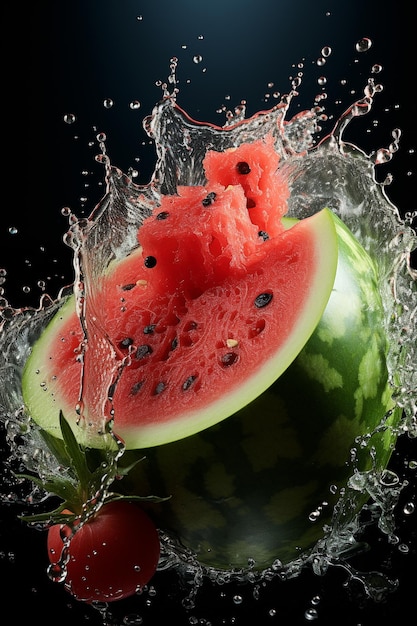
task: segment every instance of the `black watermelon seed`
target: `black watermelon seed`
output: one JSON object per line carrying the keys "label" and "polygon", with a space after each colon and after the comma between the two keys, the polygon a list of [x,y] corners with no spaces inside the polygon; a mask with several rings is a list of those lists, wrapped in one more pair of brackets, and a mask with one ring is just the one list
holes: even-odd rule
{"label": "black watermelon seed", "polygon": [[182,390],[186,391],[186,390],[190,389],[190,388],[197,378],[197,376],[195,375],[191,375],[186,379],[182,385]]}
{"label": "black watermelon seed", "polygon": [[130,283],[123,286],[122,285],[122,290],[127,291],[131,290],[132,289],[136,286],[136,283]]}
{"label": "black watermelon seed", "polygon": [[161,393],[166,389],[166,385],[165,383],[161,381],[156,386],[154,392],[155,395],[159,395]]}
{"label": "black watermelon seed", "polygon": [[145,267],[150,268],[151,268],[155,267],[157,263],[157,259],[153,256],[147,256],[144,261]]}
{"label": "black watermelon seed", "polygon": [[168,218],[169,216],[169,212],[165,211],[162,211],[158,213],[156,217],[157,220],[164,220]]}
{"label": "black watermelon seed", "polygon": [[269,236],[267,232],[262,230],[261,229],[258,233],[259,237],[260,237],[265,241],[269,239]]}
{"label": "black watermelon seed", "polygon": [[251,198],[247,198],[246,207],[248,209],[255,208],[256,206],[256,202]]}
{"label": "black watermelon seed", "polygon": [[207,206],[209,206],[215,201],[216,197],[217,194],[214,192],[210,192],[202,201],[202,205],[206,207]]}
{"label": "black watermelon seed", "polygon": [[119,342],[119,346],[121,349],[125,349],[129,347],[133,344],[133,339],[129,337],[126,337]]}
{"label": "black watermelon seed", "polygon": [[269,304],[272,301],[273,295],[271,292],[266,292],[258,295],[255,300],[254,303],[257,308],[262,308]]}
{"label": "black watermelon seed", "polygon": [[175,336],[171,343],[171,350],[175,350],[173,349],[177,348],[178,344],[178,338],[176,337]]}
{"label": "black watermelon seed", "polygon": [[144,381],[143,380],[135,383],[132,387],[130,391],[131,395],[135,395],[139,392],[142,387],[144,383]]}
{"label": "black watermelon seed", "polygon": [[140,360],[148,356],[152,353],[152,347],[146,344],[143,344],[137,348],[136,355],[136,359]]}
{"label": "black watermelon seed", "polygon": [[235,352],[230,352],[223,355],[222,354],[221,361],[221,365],[224,367],[228,367],[232,365],[236,362],[238,358],[238,354]]}
{"label": "black watermelon seed", "polygon": [[145,334],[153,334],[156,324],[151,324],[144,327],[143,332]]}
{"label": "black watermelon seed", "polygon": [[239,174],[244,175],[246,175],[250,173],[251,171],[251,169],[248,163],[243,161],[236,163],[236,168]]}

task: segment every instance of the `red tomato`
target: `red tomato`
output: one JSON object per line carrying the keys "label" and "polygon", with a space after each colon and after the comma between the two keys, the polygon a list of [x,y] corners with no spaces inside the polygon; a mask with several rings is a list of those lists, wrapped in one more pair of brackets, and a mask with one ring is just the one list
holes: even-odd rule
{"label": "red tomato", "polygon": [[[118,600],[132,595],[141,587],[148,583],[156,570],[160,553],[160,545],[157,530],[147,514],[138,506],[132,502],[120,500],[104,504],[95,516],[75,533],[69,544],[69,559],[66,568],[65,588],[77,599],[90,603],[94,601],[107,602]],[[52,565],[59,563],[63,545],[62,537],[71,532],[67,525],[56,524],[48,530],[47,546],[49,559]]]}

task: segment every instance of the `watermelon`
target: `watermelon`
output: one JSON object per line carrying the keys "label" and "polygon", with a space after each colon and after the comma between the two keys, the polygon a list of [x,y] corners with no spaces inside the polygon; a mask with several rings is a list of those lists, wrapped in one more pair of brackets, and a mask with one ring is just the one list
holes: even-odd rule
{"label": "watermelon", "polygon": [[[163,196],[161,204],[138,230],[138,247],[125,259],[108,267],[85,298],[85,318],[81,325],[72,300],[67,301],[33,348],[23,376],[23,394],[29,414],[49,432],[59,436],[59,410],[63,412],[81,443],[102,447],[109,444],[105,424],[114,417],[114,431],[130,450],[158,445],[194,434],[226,418],[264,392],[289,365],[312,334],[324,310],[332,288],[337,264],[337,238],[331,213],[326,210],[286,230],[281,220],[285,207],[285,187],[277,173],[278,158],[270,141],[257,141],[250,162],[246,146],[215,154],[208,162],[206,186],[180,187],[176,196]],[[215,179],[213,159],[222,162],[228,158],[230,180],[223,174],[221,183]],[[259,156],[265,161],[255,178],[249,178]],[[267,214],[266,208],[271,202],[274,209]],[[273,225],[274,237],[265,228]]]}
{"label": "watermelon", "polygon": [[[312,548],[324,535],[324,527],[330,526],[335,508],[338,503],[339,524],[349,522],[369,497],[348,487],[349,478],[357,472],[382,471],[387,465],[396,440],[395,430],[401,411],[393,408],[386,364],[387,343],[384,329],[382,305],[377,287],[375,268],[370,258],[339,219],[334,217],[339,241],[339,261],[333,290],[323,315],[312,336],[292,364],[266,391],[225,421],[185,439],[143,451],[145,459],[127,482],[128,488],[139,493],[158,493],[172,498],[150,507],[156,522],[176,537],[197,556],[199,562],[218,569],[245,568],[250,563],[257,569],[267,568],[277,558],[285,565]],[[127,453],[125,463],[132,459]]]}
{"label": "watermelon", "polygon": [[[126,444],[125,461],[145,455],[146,459],[124,482],[128,493],[153,492],[171,499],[149,506],[158,526],[178,538],[203,564],[221,569],[247,567],[248,560],[258,568],[268,567],[276,557],[286,563],[316,542],[352,472],[383,469],[388,461],[395,437],[392,427],[398,417],[392,406],[386,363],[387,341],[375,267],[365,251],[338,218],[326,209],[303,221],[284,219],[288,190],[279,172],[279,159],[269,138],[221,152],[209,151],[205,159],[206,185],[179,188],[175,196],[166,196],[138,230],[138,245],[127,258],[110,265],[87,295],[81,324],[73,297],[68,298],[33,347],[24,369],[22,387],[27,413],[50,434],[60,437],[59,414],[62,409],[81,445],[100,448],[112,445],[106,426],[112,419],[113,431]],[[359,494],[351,508],[352,515],[359,508],[364,496]],[[308,521],[316,512],[319,522]]]}

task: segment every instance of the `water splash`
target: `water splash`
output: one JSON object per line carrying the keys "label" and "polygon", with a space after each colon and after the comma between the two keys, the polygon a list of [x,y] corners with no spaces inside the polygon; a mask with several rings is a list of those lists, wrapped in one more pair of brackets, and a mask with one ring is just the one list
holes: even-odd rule
{"label": "water splash", "polygon": [[[223,127],[193,121],[177,103],[178,90],[176,77],[177,59],[172,57],[168,82],[161,84],[163,98],[144,121],[144,129],[156,145],[157,161],[150,183],[141,186],[112,164],[106,150],[105,134],[96,136],[100,151],[96,159],[105,166],[106,194],[87,219],[79,219],[69,211],[69,229],[64,239],[74,252],[75,281],[73,286],[63,288],[55,300],[44,294],[37,309],[12,309],[4,297],[1,307],[1,373],[4,384],[0,391],[1,412],[13,461],[41,477],[66,472],[46,448],[36,428],[25,413],[21,390],[22,371],[32,346],[69,293],[75,292],[79,316],[82,323],[86,296],[96,307],[94,284],[112,262],[125,257],[137,246],[137,228],[160,202],[161,195],[175,193],[178,185],[196,185],[205,183],[202,162],[207,149],[223,150],[269,135],[274,136],[275,148],[281,158],[283,173],[290,185],[289,215],[303,219],[327,206],[342,218],[377,263],[390,343],[388,365],[396,403],[405,412],[399,434],[417,438],[415,372],[416,354],[415,309],[411,306],[415,300],[417,273],[410,265],[410,252],[415,246],[415,235],[411,227],[415,214],[408,214],[403,220],[386,195],[384,185],[376,181],[375,168],[391,159],[398,149],[401,132],[394,129],[391,144],[368,154],[344,140],[345,129],[355,118],[368,114],[381,87],[371,77],[364,88],[363,97],[354,102],[337,121],[331,133],[323,137],[319,136],[325,113],[320,104],[287,120],[290,105],[297,95],[301,77],[274,107],[247,118],[244,100],[234,111],[227,111]],[[317,575],[322,575],[332,566],[343,567],[352,580],[359,580],[369,596],[378,599],[396,587],[393,582],[375,572],[359,573],[348,564],[349,557],[362,549],[357,539],[363,525],[360,515],[346,524],[343,511],[336,509],[329,534],[310,553],[284,566],[278,560],[261,572],[254,571],[249,562],[246,570],[226,572],[203,566],[171,537],[161,530],[162,553],[159,567],[160,571],[176,569],[190,585],[191,590],[184,602],[191,610],[205,578],[222,585],[232,581],[259,584],[275,579],[287,580],[297,576],[308,564]],[[353,492],[367,492],[372,499],[376,519],[382,532],[392,538],[395,534],[395,510],[403,485],[388,473],[379,477],[371,472],[363,475],[353,474],[349,485]],[[26,497],[33,502],[41,502],[45,495],[35,487]],[[357,45],[357,51],[365,51],[372,43],[364,38]],[[321,66],[331,52],[326,46],[320,58]],[[315,620],[316,609],[311,608],[306,619]],[[65,123],[74,123],[75,114],[67,114]],[[113,106],[109,98],[103,106]]]}

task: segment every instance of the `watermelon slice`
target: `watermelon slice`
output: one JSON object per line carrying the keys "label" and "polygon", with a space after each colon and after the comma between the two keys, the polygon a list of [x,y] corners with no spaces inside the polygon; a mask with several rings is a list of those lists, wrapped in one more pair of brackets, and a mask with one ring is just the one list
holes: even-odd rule
{"label": "watermelon slice", "polygon": [[105,425],[114,417],[114,432],[132,449],[156,446],[193,435],[227,418],[265,392],[299,354],[319,322],[332,290],[337,266],[338,244],[333,217],[327,209],[285,230],[282,222],[288,191],[277,170],[278,158],[269,138],[220,153],[208,152],[205,163],[207,182],[204,186],[180,187],[177,195],[163,197],[160,206],[145,220],[138,233],[139,246],[129,257],[112,265],[94,288],[94,297],[86,297],[83,324],[76,313],[74,297],[69,297],[34,346],[23,373],[23,394],[28,413],[49,433],[59,436],[59,413],[61,409],[71,424],[78,440],[85,445],[103,447],[110,444]]}

